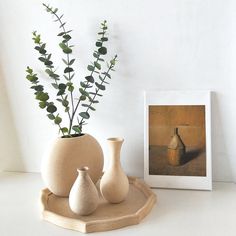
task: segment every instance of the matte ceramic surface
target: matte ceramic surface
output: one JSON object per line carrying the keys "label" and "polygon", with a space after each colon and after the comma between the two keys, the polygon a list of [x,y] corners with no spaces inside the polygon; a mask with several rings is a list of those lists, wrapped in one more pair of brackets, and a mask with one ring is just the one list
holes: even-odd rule
{"label": "matte ceramic surface", "polygon": [[95,211],[98,205],[99,197],[98,192],[96,187],[89,176],[87,167],[83,167],[83,168],[78,169],[78,176],[74,184],[73,185],[69,195],[69,205],[72,211],[77,214],[80,215],[88,215]]}
{"label": "matte ceramic surface", "polygon": [[108,143],[110,150],[110,164],[108,169],[104,174],[101,179],[100,188],[102,195],[108,202],[113,203],[119,203],[126,199],[129,189],[129,184],[128,179],[126,175],[122,169],[120,161],[120,153],[122,144],[124,140],[121,138],[110,138],[108,139]]}
{"label": "matte ceramic surface", "polygon": [[95,138],[88,134],[84,134],[83,136],[71,138],[58,138],[55,142],[51,149],[50,154],[43,158],[42,167],[42,176],[45,183],[48,189],[55,194],[59,196],[68,197],[72,186],[75,181],[77,177],[77,168],[85,166],[89,167],[89,175],[95,184],[102,174],[103,164],[103,153],[101,147]]}

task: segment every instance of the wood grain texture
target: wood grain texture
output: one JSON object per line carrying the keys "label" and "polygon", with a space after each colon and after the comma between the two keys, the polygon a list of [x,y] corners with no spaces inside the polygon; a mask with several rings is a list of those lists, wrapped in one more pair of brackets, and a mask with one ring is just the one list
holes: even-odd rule
{"label": "wood grain texture", "polygon": [[68,198],[58,197],[52,193],[47,189],[42,190],[40,199],[41,203],[42,211],[42,217],[43,219],[61,227],[78,231],[85,233],[104,231],[112,230],[120,228],[131,225],[138,224],[144,217],[148,215],[151,210],[156,202],[156,196],[149,187],[149,186],[142,181],[134,177],[129,177],[129,182],[130,186],[128,196],[124,201],[119,204],[110,204],[100,196],[99,205],[96,211],[92,214],[88,216],[79,216],[75,214],[70,210],[68,202]]}

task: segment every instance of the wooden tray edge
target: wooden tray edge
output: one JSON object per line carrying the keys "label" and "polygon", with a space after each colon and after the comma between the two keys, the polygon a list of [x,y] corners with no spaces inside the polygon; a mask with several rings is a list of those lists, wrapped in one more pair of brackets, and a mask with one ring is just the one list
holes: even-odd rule
{"label": "wooden tray edge", "polygon": [[143,207],[138,210],[135,214],[119,217],[108,220],[97,220],[89,222],[84,222],[78,219],[74,219],[59,215],[55,213],[48,211],[46,207],[47,205],[47,200],[49,195],[52,194],[48,189],[43,189],[41,192],[41,199],[40,197],[42,212],[42,218],[47,221],[61,227],[68,229],[79,231],[83,233],[99,232],[103,231],[107,231],[116,229],[132,225],[139,224],[141,220],[147,216],[150,212],[156,202],[156,195],[152,191],[148,185],[137,178],[136,177],[128,176],[130,184],[134,185],[141,191],[142,191],[147,198],[147,201]]}

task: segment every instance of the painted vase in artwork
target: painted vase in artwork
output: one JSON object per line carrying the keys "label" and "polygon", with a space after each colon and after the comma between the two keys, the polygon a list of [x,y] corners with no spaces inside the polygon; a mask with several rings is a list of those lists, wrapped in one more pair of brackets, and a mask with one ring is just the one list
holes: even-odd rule
{"label": "painted vase in artwork", "polygon": [[101,179],[100,186],[100,190],[102,195],[108,202],[113,203],[119,203],[125,200],[129,190],[129,183],[128,179],[121,166],[120,159],[120,157],[121,147],[125,139],[121,138],[109,138],[108,141],[110,152],[109,168],[108,169],[104,174]]}
{"label": "painted vase in artwork", "polygon": [[78,169],[78,176],[76,180],[71,189],[69,196],[69,205],[71,209],[75,214],[82,215],[88,215],[94,212],[96,209],[98,205],[99,199],[99,195],[97,189],[95,185],[91,179],[88,173],[89,168],[87,167],[83,167]]}
{"label": "painted vase in artwork", "polygon": [[185,144],[183,142],[179,134],[178,129],[179,128],[174,128],[174,134],[172,138],[171,139],[170,143],[169,143],[167,151],[168,163],[173,166],[178,166],[184,163],[184,158],[186,150]]}

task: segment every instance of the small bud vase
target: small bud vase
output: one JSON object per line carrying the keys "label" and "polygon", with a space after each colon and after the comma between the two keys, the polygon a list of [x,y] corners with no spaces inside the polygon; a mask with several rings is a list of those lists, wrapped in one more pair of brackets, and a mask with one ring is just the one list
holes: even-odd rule
{"label": "small bud vase", "polygon": [[129,189],[129,183],[128,179],[126,175],[122,169],[120,161],[120,153],[122,144],[124,140],[125,139],[119,138],[110,138],[108,139],[108,143],[110,150],[110,161],[108,170],[105,172],[101,179],[100,186],[100,190],[102,195],[108,202],[113,203],[119,203],[126,199]]}
{"label": "small bud vase", "polygon": [[69,205],[72,211],[77,214],[80,215],[88,215],[95,211],[98,205],[99,199],[99,197],[97,189],[90,177],[88,173],[88,167],[78,168],[78,176],[71,189],[69,196]]}

